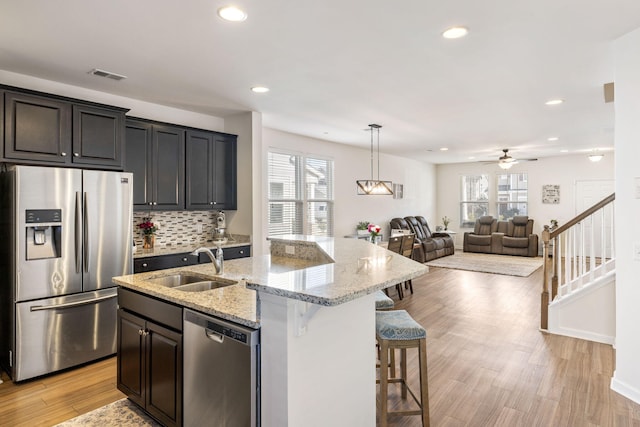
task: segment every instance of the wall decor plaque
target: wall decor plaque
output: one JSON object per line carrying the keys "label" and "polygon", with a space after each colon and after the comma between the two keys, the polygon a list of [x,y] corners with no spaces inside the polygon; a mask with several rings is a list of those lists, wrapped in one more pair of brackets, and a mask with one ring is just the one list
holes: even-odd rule
{"label": "wall decor plaque", "polygon": [[549,204],[560,204],[560,195],[559,191],[560,187],[559,185],[543,185],[542,190],[542,203]]}

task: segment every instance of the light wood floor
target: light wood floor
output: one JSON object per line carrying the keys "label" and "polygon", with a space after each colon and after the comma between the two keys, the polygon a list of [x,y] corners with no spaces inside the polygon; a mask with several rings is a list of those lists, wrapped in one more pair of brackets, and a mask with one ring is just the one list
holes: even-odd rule
{"label": "light wood floor", "polygon": [[[405,309],[427,329],[429,389],[432,426],[640,426],[640,407],[610,390],[609,385],[613,370],[613,350],[610,346],[538,332],[541,270],[526,278],[432,268],[431,273],[414,281],[415,294],[396,302],[396,308]],[[16,385],[7,380],[6,374],[1,375],[6,383],[0,385],[0,426],[50,426],[124,397],[115,388],[115,360],[111,358],[79,369]],[[391,418],[391,426],[419,426],[418,416]],[[409,363],[411,384],[417,387],[417,366],[411,351]],[[395,396],[396,406],[406,405]],[[395,290],[389,292],[395,300]]]}

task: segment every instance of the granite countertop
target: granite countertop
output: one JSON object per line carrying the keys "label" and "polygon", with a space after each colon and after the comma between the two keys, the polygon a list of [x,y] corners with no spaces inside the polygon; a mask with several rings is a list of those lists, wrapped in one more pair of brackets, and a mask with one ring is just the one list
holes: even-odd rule
{"label": "granite countertop", "polygon": [[[218,243],[210,239],[208,240],[203,240],[199,242],[187,245],[179,245],[157,246],[151,249],[144,249],[139,245],[133,255],[134,259],[158,256],[190,253],[200,247],[215,248]],[[231,235],[226,242],[221,245],[224,248],[251,245],[251,240],[250,236],[242,235]]]}
{"label": "granite countertop", "polygon": [[[234,285],[202,292],[185,292],[151,283],[148,279],[179,273],[193,273],[207,279],[216,276],[214,266],[210,263],[112,278],[115,284],[147,294],[196,310],[255,328],[259,327],[256,291],[262,292],[325,306],[335,306],[422,275],[428,272],[428,267],[375,245],[358,239],[332,238],[321,238],[305,236],[288,236],[284,238],[272,239],[272,255],[237,259],[225,262],[224,273],[217,277],[238,282]],[[312,253],[314,247],[321,249],[318,256],[308,256],[308,248]],[[283,247],[285,252],[273,251],[274,245]]]}

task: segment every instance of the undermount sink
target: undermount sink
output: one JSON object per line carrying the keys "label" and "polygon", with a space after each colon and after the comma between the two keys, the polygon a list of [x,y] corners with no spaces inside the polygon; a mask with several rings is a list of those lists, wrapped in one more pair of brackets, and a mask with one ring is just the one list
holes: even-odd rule
{"label": "undermount sink", "polygon": [[153,278],[147,280],[150,282],[158,285],[172,288],[193,283],[200,282],[207,280],[207,279],[202,277],[189,274],[173,274],[175,275],[170,275]]}
{"label": "undermount sink", "polygon": [[186,292],[200,292],[232,285],[236,284],[237,282],[230,280],[219,279],[211,280],[207,278],[191,274],[176,274],[172,275],[162,276],[159,277],[148,279],[148,282],[158,285]]}
{"label": "undermount sink", "polygon": [[194,283],[178,286],[174,288],[185,292],[200,292],[232,285],[238,283],[233,281],[225,281],[215,280],[213,281],[202,281]]}

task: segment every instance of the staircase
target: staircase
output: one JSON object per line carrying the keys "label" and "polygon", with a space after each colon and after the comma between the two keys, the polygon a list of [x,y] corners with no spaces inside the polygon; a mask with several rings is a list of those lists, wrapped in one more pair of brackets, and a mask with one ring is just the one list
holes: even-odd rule
{"label": "staircase", "polygon": [[562,226],[553,228],[545,225],[542,236],[544,262],[543,285],[541,299],[541,329],[557,334],[610,344],[615,342],[615,296],[614,193],[597,203]]}

